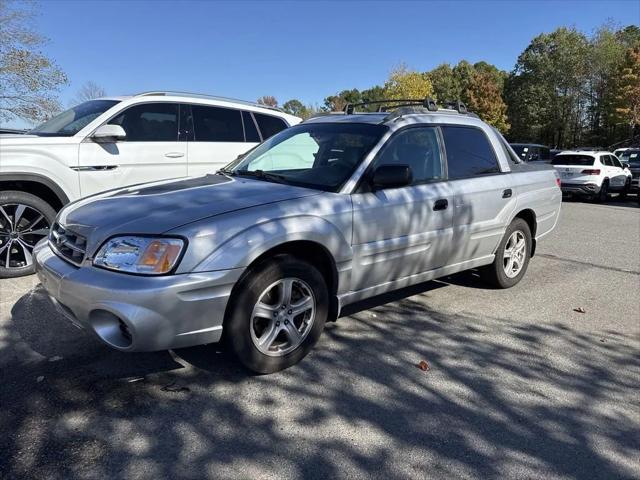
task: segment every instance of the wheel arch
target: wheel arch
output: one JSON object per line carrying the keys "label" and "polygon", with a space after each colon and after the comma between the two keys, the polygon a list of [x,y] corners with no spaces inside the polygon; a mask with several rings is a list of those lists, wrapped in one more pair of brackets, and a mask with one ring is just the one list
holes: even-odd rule
{"label": "wheel arch", "polygon": [[536,247],[536,238],[537,224],[537,217],[535,211],[529,208],[521,210],[514,216],[514,218],[519,218],[525,221],[529,227],[531,234],[532,240],[531,257],[533,257],[535,253]]}
{"label": "wheel arch", "polygon": [[61,187],[49,178],[38,174],[0,173],[0,190],[11,190],[20,191],[34,195],[46,202],[58,211],[65,205],[69,203],[69,198]]}

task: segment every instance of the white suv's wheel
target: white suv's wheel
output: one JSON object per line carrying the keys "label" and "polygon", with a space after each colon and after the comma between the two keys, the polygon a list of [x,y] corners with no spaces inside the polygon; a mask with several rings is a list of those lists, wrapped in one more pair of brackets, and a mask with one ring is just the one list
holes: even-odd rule
{"label": "white suv's wheel", "polygon": [[17,277],[33,273],[35,268],[33,263],[32,252],[36,243],[47,236],[51,225],[55,219],[56,213],[51,206],[41,199],[28,193],[17,191],[7,191],[0,193],[0,278],[8,278]]}
{"label": "white suv's wheel", "polygon": [[531,253],[532,239],[530,228],[526,221],[521,218],[515,218],[507,229],[504,236],[496,250],[494,262],[482,270],[483,278],[497,288],[509,288],[517,284],[523,277],[527,269]]}

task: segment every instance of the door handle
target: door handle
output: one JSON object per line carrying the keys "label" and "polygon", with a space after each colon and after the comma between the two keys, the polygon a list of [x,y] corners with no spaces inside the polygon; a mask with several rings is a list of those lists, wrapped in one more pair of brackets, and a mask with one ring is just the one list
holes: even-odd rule
{"label": "door handle", "polygon": [[166,153],[164,156],[168,158],[179,158],[184,156],[184,153],[180,152],[168,152],[170,153]]}
{"label": "door handle", "polygon": [[434,202],[433,209],[434,211],[443,210],[447,209],[448,205],[448,200],[446,199],[439,199]]}
{"label": "door handle", "polygon": [[506,189],[503,191],[502,198],[508,198],[512,197],[512,190],[510,189]]}

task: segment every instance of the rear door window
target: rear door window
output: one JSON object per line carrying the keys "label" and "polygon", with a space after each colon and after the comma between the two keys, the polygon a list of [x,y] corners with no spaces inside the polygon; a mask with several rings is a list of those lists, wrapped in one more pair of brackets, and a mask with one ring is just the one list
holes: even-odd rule
{"label": "rear door window", "polygon": [[611,160],[608,155],[604,155],[600,157],[600,159],[601,163],[607,166],[613,166],[613,164]]}
{"label": "rear door window", "polygon": [[609,155],[610,161],[611,161],[613,166],[620,168],[623,168],[622,165],[616,156],[612,155]]}
{"label": "rear door window", "polygon": [[192,113],[194,125],[194,136],[196,142],[244,142],[244,133],[240,110],[219,107],[196,105],[192,105]]}
{"label": "rear door window", "polygon": [[485,133],[478,128],[453,126],[442,126],[442,131],[444,139],[448,169],[448,175],[450,179],[464,178],[482,175],[495,174],[501,171],[494,151]]}
{"label": "rear door window", "polygon": [[264,140],[287,128],[287,124],[285,123],[283,119],[273,116],[254,112],[253,114],[258,124],[263,140]]}

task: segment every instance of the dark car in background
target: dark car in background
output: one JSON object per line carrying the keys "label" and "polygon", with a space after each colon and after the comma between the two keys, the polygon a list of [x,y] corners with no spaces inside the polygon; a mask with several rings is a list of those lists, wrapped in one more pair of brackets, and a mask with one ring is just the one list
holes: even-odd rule
{"label": "dark car in background", "polygon": [[520,159],[526,162],[537,162],[550,163],[554,155],[552,155],[550,147],[538,144],[520,143],[510,143],[511,146]]}
{"label": "dark car in background", "polygon": [[628,148],[620,153],[620,161],[624,166],[629,168],[632,174],[632,178],[630,191],[640,194],[640,187],[639,183],[640,179],[640,148]]}

